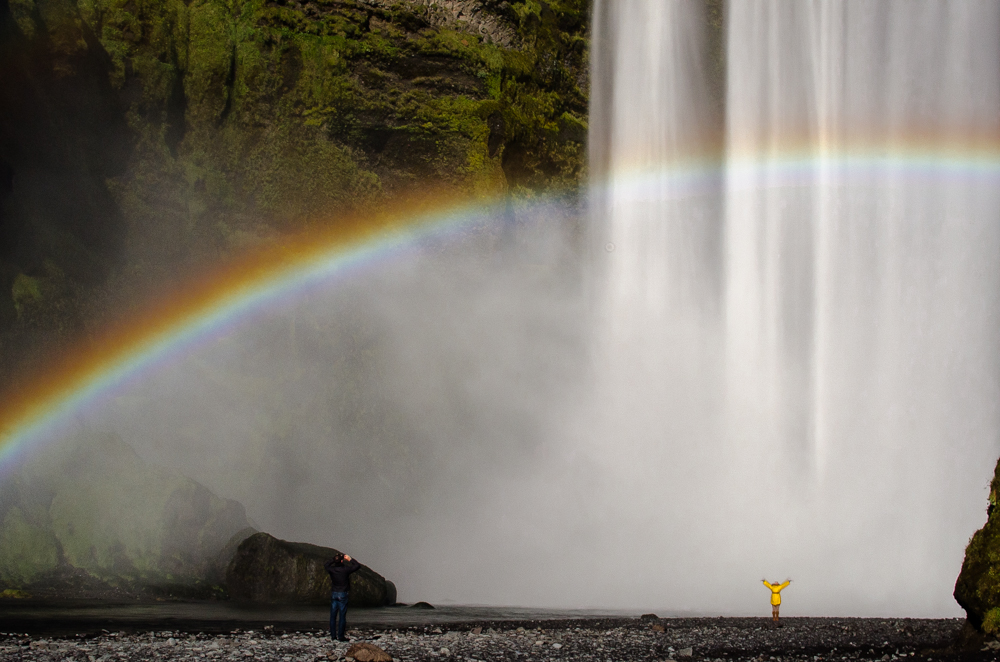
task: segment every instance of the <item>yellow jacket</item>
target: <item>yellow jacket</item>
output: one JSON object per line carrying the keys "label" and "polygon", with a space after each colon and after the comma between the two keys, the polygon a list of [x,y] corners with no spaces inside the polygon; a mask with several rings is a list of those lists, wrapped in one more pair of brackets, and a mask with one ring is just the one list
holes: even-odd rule
{"label": "yellow jacket", "polygon": [[762,581],[764,585],[771,590],[771,605],[781,605],[780,591],[786,587],[787,587],[790,581],[785,581],[784,583],[776,585],[772,584],[765,580]]}

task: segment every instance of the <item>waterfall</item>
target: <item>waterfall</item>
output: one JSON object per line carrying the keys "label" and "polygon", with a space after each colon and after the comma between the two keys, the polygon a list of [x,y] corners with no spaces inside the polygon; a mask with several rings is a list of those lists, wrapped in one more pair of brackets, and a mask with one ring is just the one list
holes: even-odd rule
{"label": "waterfall", "polygon": [[591,145],[595,317],[594,370],[589,451],[601,460],[621,505],[606,505],[623,535],[643,511],[645,532],[669,561],[662,584],[694,575],[706,583],[704,597],[684,597],[677,607],[717,607],[728,586],[768,577],[797,576],[802,613],[885,613],[904,603],[911,614],[958,614],[950,595],[968,536],[984,521],[985,487],[1000,448],[1000,156],[1000,4],[979,0],[738,0],[726,6],[724,104],[713,97],[713,58],[703,0],[596,0]]}

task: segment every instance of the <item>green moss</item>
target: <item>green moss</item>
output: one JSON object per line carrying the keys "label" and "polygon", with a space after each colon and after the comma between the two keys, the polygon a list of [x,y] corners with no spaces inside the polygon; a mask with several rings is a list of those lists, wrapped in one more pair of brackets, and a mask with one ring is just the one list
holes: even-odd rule
{"label": "green moss", "polygon": [[987,612],[984,617],[982,627],[983,631],[989,634],[996,634],[1000,633],[1000,607],[994,607]]}
{"label": "green moss", "polygon": [[[313,217],[323,205],[339,207],[363,189],[365,205],[428,176],[477,195],[494,190],[498,171],[515,187],[571,186],[584,170],[580,132],[560,131],[567,119],[585,115],[586,95],[573,83],[558,90],[540,78],[553,79],[552,66],[539,68],[540,61],[557,64],[559,81],[576,81],[586,69],[583,2],[551,3],[552,12],[545,12],[539,3],[513,3],[521,38],[533,47],[504,49],[456,28],[414,29],[404,2],[391,10],[374,10],[351,3],[319,4],[314,11],[286,4],[250,2],[228,4],[207,0],[189,5],[150,2],[134,13],[112,3],[122,0],[87,0],[104,3],[105,12],[120,14],[123,25],[105,32],[105,47],[116,49],[126,22],[139,19],[144,39],[129,50],[133,68],[143,82],[145,103],[166,103],[174,76],[182,75],[186,106],[187,139],[175,157],[183,161],[195,157],[226,173],[225,204],[237,218],[220,219],[216,241],[250,232],[238,219],[253,215],[286,228],[289,218]],[[515,158],[516,168],[498,170],[501,154],[488,154],[489,129],[479,101],[494,98],[508,128],[507,137],[518,152],[531,151],[531,159]],[[414,77],[405,70],[415,58],[437,58],[429,66],[450,59],[440,75]],[[281,171],[299,169],[319,154],[322,165],[307,184],[296,184]],[[210,201],[191,204],[190,193],[179,181],[165,186],[196,213],[221,206]],[[139,132],[156,137],[156,124],[165,120],[143,113]],[[139,172],[159,171],[161,180],[172,180],[170,163],[139,166]],[[331,188],[321,184],[329,172],[341,177],[349,170],[353,181]],[[251,209],[238,209],[241,190],[256,191]],[[231,168],[234,153],[253,165],[239,173]],[[576,146],[565,146],[569,133],[578,139]],[[141,157],[155,160],[154,149]],[[197,229],[198,221],[181,224]],[[302,197],[319,194],[314,202]],[[571,76],[562,70],[577,67]],[[133,183],[122,181],[119,191]]]}
{"label": "green moss", "polygon": [[209,1],[193,2],[188,9],[188,33],[184,90],[188,104],[186,120],[198,130],[203,124],[217,122],[231,101],[232,69],[237,66],[234,36],[240,26],[225,4]]}
{"label": "green moss", "polygon": [[[988,625],[996,631],[1000,616],[1000,512],[990,507],[988,520],[985,526],[973,535],[968,545],[960,574],[956,583],[954,594],[955,598],[966,611],[971,624],[985,630]],[[995,498],[996,487],[1000,482],[1000,462],[998,462],[994,477],[991,483],[991,504]]]}
{"label": "green moss", "polygon": [[29,39],[35,37],[36,29],[32,16],[36,10],[36,6],[34,0],[9,0],[9,5],[10,11],[19,29]]}

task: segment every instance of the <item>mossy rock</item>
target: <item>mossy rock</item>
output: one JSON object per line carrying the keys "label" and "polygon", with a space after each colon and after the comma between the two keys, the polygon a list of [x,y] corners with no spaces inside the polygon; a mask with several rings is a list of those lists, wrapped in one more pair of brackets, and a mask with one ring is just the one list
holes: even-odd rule
{"label": "mossy rock", "polygon": [[969,622],[977,628],[989,634],[1000,634],[1000,510],[995,508],[1000,494],[1000,462],[999,460],[990,487],[988,520],[985,526],[973,535],[966,549],[966,554],[954,591],[954,596],[962,608],[966,611]]}
{"label": "mossy rock", "polygon": [[[257,603],[325,604],[330,601],[331,585],[328,573],[324,570],[324,563],[340,553],[334,549],[305,543],[287,542],[262,532],[246,538],[239,546],[226,573],[227,590],[232,599],[244,602]],[[396,602],[396,590],[392,583],[363,564],[360,569],[350,576],[350,592],[349,605],[357,607],[375,607],[391,605]]]}

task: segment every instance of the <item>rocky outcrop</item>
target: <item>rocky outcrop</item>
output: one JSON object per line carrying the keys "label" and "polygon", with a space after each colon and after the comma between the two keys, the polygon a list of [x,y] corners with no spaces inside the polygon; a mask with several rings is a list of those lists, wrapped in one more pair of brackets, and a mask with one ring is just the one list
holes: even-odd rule
{"label": "rocky outcrop", "polygon": [[[321,604],[328,602],[331,589],[329,577],[323,566],[325,562],[340,552],[334,549],[305,543],[287,542],[262,532],[249,537],[240,544],[227,570],[226,585],[230,598],[243,602],[272,603]],[[396,589],[392,583],[363,564],[360,569],[351,575],[350,606],[373,607],[392,605],[396,600]]]}
{"label": "rocky outcrop", "polygon": [[954,597],[966,612],[970,624],[982,631],[991,634],[1000,634],[1000,512],[996,507],[1000,493],[1000,462],[998,462],[990,488],[987,524],[973,535],[966,549],[966,554],[954,591]]}
{"label": "rocky outcrop", "polygon": [[481,0],[406,0],[402,3],[397,0],[361,0],[365,6],[390,9],[401,4],[434,27],[444,27],[467,32],[482,37],[485,43],[494,43],[507,48],[520,44],[517,33],[516,24],[517,15],[513,10],[510,2],[485,2]]}
{"label": "rocky outcrop", "polygon": [[239,502],[218,497],[203,485],[171,471],[147,465],[119,436],[85,431],[56,444],[34,458],[0,486],[0,588],[26,588],[33,593],[55,593],[63,598],[94,593],[97,585],[133,592],[155,591],[205,597],[222,592],[218,585],[237,543],[255,531]]}

